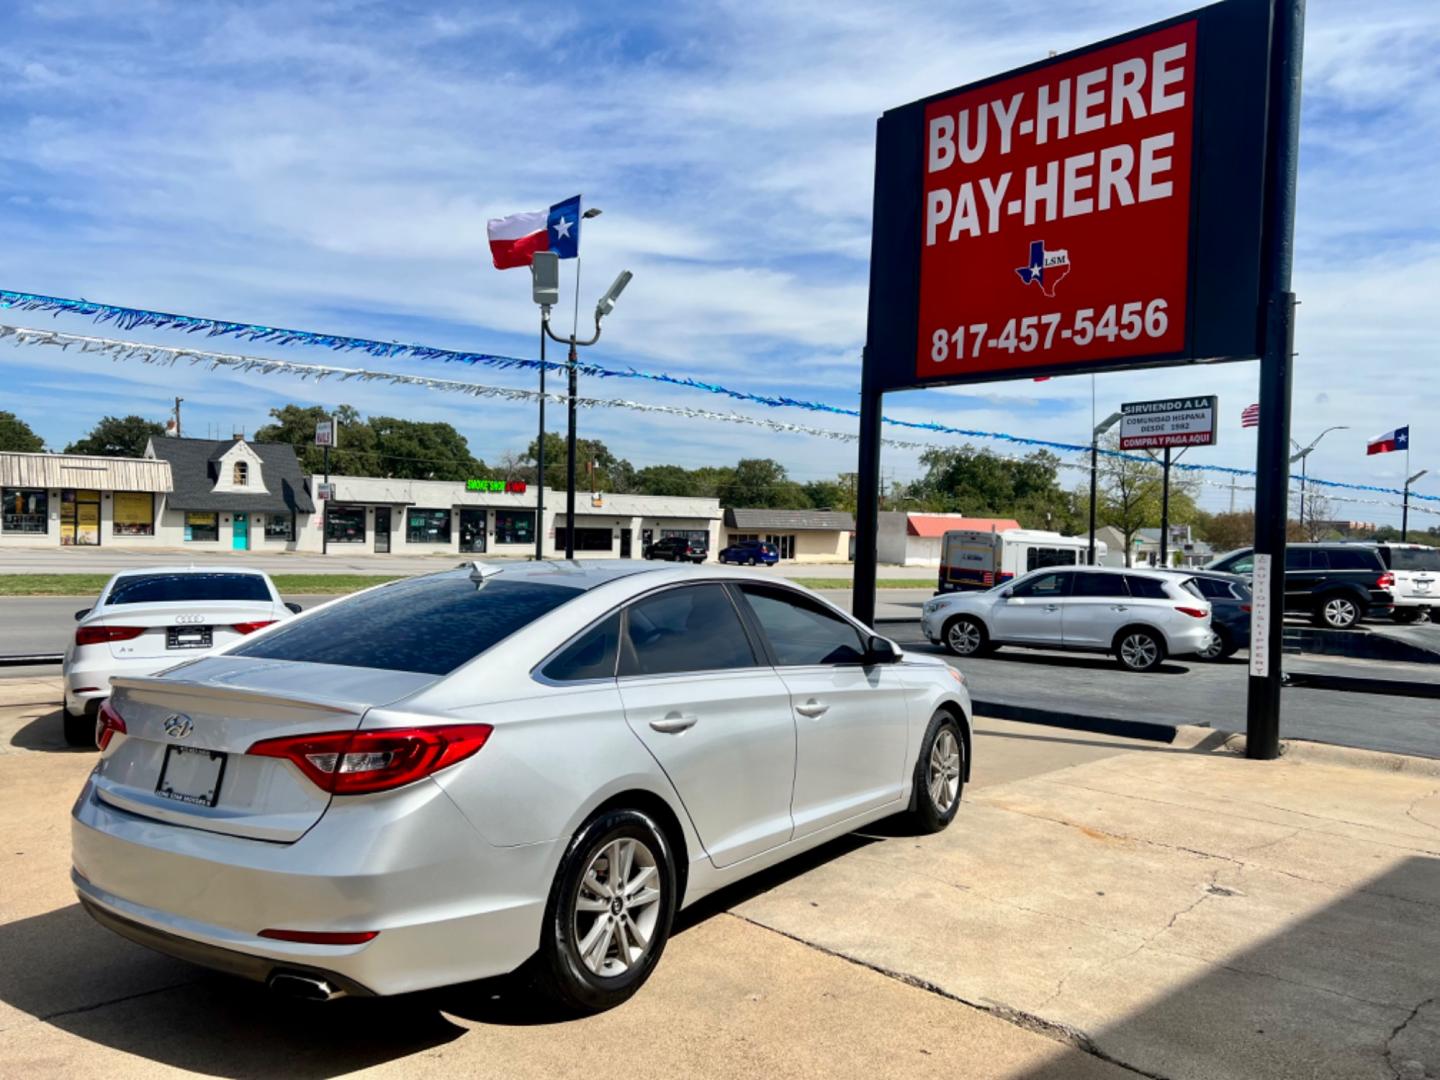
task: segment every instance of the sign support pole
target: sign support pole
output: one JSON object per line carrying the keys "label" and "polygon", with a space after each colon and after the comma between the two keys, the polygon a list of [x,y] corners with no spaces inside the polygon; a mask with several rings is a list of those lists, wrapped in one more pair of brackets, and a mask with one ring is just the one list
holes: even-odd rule
{"label": "sign support pole", "polygon": [[1172,452],[1170,447],[1166,446],[1163,451],[1162,499],[1161,518],[1160,550],[1159,557],[1161,568],[1169,568],[1169,509],[1170,483]]}
{"label": "sign support pole", "polygon": [[1260,369],[1260,422],[1258,432],[1255,552],[1258,572],[1262,557],[1268,564],[1268,595],[1254,598],[1268,608],[1267,640],[1252,640],[1247,706],[1247,758],[1265,760],[1278,758],[1283,655],[1284,569],[1287,521],[1295,297],[1291,287],[1294,248],[1293,231],[1297,172],[1305,0],[1272,0],[1270,83],[1265,186],[1264,234],[1267,240],[1261,279],[1266,298],[1264,351]]}
{"label": "sign support pole", "polygon": [[855,558],[852,591],[852,613],[858,621],[873,628],[875,617],[878,548],[878,525],[883,392],[875,389],[869,376],[862,376],[856,496]]}
{"label": "sign support pole", "polygon": [[[329,505],[332,500],[326,499],[322,516],[322,554],[328,554],[328,515]],[[323,448],[323,461],[324,481],[328,492],[329,478],[329,469],[330,447],[328,443]]]}
{"label": "sign support pole", "polygon": [[545,322],[548,315],[548,307],[542,308],[540,338],[540,354],[537,453],[537,513],[535,527],[535,558],[538,562],[544,558],[543,544],[546,533],[544,525],[545,441],[546,427],[545,421],[546,389],[546,341]]}
{"label": "sign support pole", "polygon": [[1089,536],[1087,565],[1096,566],[1096,539],[1097,517],[1098,479],[1098,436],[1092,432],[1092,443],[1090,449],[1089,508]]}

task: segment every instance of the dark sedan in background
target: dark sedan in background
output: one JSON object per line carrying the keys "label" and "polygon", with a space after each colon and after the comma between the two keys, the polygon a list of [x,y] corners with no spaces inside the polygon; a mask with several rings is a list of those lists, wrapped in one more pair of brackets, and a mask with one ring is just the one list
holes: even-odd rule
{"label": "dark sedan in background", "polygon": [[1208,645],[1195,654],[1201,659],[1218,660],[1227,658],[1241,648],[1248,648],[1250,643],[1252,610],[1252,594],[1248,580],[1237,574],[1201,570],[1167,571],[1184,580],[1186,587],[1211,603],[1212,637]]}

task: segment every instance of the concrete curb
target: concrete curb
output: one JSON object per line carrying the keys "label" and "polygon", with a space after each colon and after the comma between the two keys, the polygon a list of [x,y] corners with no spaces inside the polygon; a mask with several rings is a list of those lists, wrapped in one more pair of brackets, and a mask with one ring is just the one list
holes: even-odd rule
{"label": "concrete curb", "polygon": [[[1283,739],[1281,743],[1281,760],[1290,762],[1335,765],[1416,776],[1440,778],[1440,759],[1333,745],[1305,740]],[[1229,734],[1213,732],[1210,734],[1225,734],[1225,738],[1215,749],[1243,756],[1247,745],[1246,736],[1237,732]]]}

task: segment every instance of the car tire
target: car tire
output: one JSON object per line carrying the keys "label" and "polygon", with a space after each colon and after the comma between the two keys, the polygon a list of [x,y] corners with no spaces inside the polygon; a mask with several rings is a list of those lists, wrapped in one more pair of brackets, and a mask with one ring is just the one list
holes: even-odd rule
{"label": "car tire", "polygon": [[1213,629],[1210,641],[1204,649],[1197,651],[1196,656],[1200,659],[1211,662],[1217,662],[1229,658],[1236,650],[1227,632],[1222,629]]}
{"label": "car tire", "polygon": [[72,713],[68,708],[63,708],[63,734],[66,744],[73,747],[96,749],[96,722],[95,713],[89,709],[78,715]]}
{"label": "car tire", "polygon": [[[569,1013],[591,1013],[613,1008],[631,997],[646,982],[664,951],[677,906],[677,879],[673,856],[665,835],[650,816],[634,810],[618,809],[599,814],[578,831],[563,857],[546,907],[540,949],[532,961],[532,981],[536,989]],[[622,895],[610,893],[614,861],[628,852],[628,867],[621,871]],[[646,939],[641,946],[630,936],[632,932]]]}
{"label": "car tire", "polygon": [[982,655],[993,648],[984,624],[977,619],[967,615],[960,615],[952,618],[945,623],[942,632],[942,641],[946,649],[954,655],[962,657],[970,657]]}
{"label": "car tire", "polygon": [[1117,634],[1114,644],[1114,654],[1119,665],[1126,670],[1139,673],[1153,671],[1166,660],[1166,646],[1158,632],[1144,627],[1130,627]]}
{"label": "car tire", "polygon": [[932,718],[922,741],[914,772],[911,805],[905,817],[916,834],[931,834],[944,830],[955,817],[963,792],[965,777],[965,745],[959,724],[950,712],[939,710]]}
{"label": "car tire", "polygon": [[747,560],[746,566],[753,567],[756,565],[756,560],[752,557]]}
{"label": "car tire", "polygon": [[1315,624],[1323,628],[1338,630],[1348,630],[1357,626],[1364,617],[1365,607],[1348,593],[1331,593],[1318,598],[1313,617]]}

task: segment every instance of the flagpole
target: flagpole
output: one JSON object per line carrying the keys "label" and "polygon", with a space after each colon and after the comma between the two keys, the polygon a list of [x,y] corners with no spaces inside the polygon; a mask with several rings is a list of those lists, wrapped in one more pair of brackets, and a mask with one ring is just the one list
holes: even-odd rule
{"label": "flagpole", "polygon": [[568,388],[568,429],[567,433],[566,528],[565,558],[572,561],[575,556],[576,513],[575,509],[577,448],[576,430],[577,422],[577,373],[578,297],[581,273],[581,261],[577,250],[574,311],[567,362]]}

